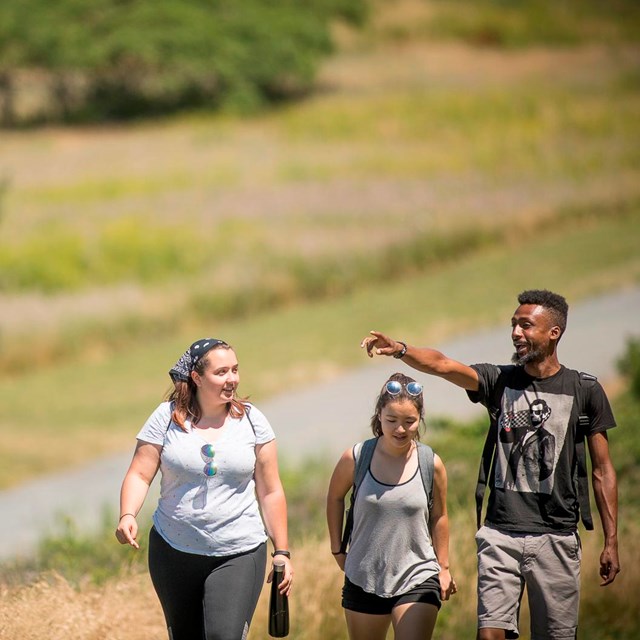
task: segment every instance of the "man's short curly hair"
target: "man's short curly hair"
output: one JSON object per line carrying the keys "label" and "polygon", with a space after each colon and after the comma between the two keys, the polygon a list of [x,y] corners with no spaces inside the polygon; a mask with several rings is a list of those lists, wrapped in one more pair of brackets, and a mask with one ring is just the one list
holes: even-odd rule
{"label": "man's short curly hair", "polygon": [[561,328],[561,336],[566,329],[568,313],[568,305],[564,297],[548,290],[542,290],[534,289],[524,291],[518,295],[518,300],[519,304],[531,304],[541,306],[548,311],[552,318],[554,324]]}

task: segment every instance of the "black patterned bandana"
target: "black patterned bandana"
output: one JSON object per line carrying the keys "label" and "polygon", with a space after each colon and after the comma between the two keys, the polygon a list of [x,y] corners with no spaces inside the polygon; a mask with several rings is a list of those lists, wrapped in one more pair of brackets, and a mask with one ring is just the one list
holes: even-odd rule
{"label": "black patterned bandana", "polygon": [[229,346],[225,341],[213,338],[206,338],[194,342],[184,354],[180,358],[176,364],[170,369],[169,374],[173,381],[189,381],[191,373],[194,369],[198,361],[210,350],[215,347],[222,345],[227,347]]}

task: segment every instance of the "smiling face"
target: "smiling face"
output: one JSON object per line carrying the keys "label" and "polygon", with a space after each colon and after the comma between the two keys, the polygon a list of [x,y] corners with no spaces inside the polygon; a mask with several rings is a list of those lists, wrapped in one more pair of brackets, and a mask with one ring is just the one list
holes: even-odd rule
{"label": "smiling face", "polygon": [[418,432],[420,421],[420,414],[414,403],[406,399],[387,403],[381,410],[379,416],[382,433],[382,437],[390,446],[401,449],[407,447],[418,436]]}
{"label": "smiling face", "polygon": [[230,402],[234,397],[239,381],[238,362],[235,352],[229,348],[218,347],[210,350],[203,358],[196,371],[191,372],[191,376],[197,388],[197,392],[200,404],[221,404]]}
{"label": "smiling face", "polygon": [[559,327],[553,324],[551,316],[541,305],[525,304],[519,306],[513,316],[511,337],[515,350],[512,360],[515,364],[524,365],[531,363],[540,363],[555,351],[555,346],[561,335],[561,331]]}

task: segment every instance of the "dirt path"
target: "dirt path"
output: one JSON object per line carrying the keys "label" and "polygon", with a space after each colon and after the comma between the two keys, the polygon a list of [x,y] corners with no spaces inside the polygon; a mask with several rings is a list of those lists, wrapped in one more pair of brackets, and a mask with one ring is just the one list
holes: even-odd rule
{"label": "dirt path", "polygon": [[[332,462],[349,445],[369,435],[367,428],[376,391],[388,374],[396,370],[407,370],[406,365],[390,359],[367,360],[363,353],[363,367],[326,383],[274,398],[260,405],[276,429],[281,458],[290,464],[298,464],[310,456],[327,456]],[[82,529],[99,527],[106,506],[116,512],[120,484],[130,459],[129,452],[95,462],[85,467],[41,478],[17,488],[0,492],[0,511],[3,523],[0,532],[0,560],[31,553],[41,536],[59,527],[63,517],[68,514]],[[571,309],[567,334],[563,338],[560,349],[561,360],[569,366],[596,374],[605,384],[616,376],[615,363],[629,336],[638,334],[637,318],[640,312],[640,286],[623,289],[578,305]],[[449,355],[464,362],[508,362],[511,355],[508,324],[505,318],[504,326],[437,346]],[[427,413],[465,420],[482,414],[482,409],[468,402],[462,391],[438,379],[417,375],[425,384]],[[157,480],[153,487],[157,493]]]}

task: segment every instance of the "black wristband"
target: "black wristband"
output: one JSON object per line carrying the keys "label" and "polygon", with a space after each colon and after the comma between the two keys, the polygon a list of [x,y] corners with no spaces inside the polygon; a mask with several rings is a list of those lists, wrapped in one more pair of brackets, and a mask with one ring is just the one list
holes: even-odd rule
{"label": "black wristband", "polygon": [[399,359],[403,358],[406,354],[407,350],[407,344],[401,341],[396,341],[403,346],[400,352],[393,354],[393,358]]}
{"label": "black wristband", "polygon": [[277,549],[272,552],[271,556],[274,557],[277,555],[281,555],[286,557],[289,558],[291,557],[290,551],[287,550]]}

